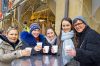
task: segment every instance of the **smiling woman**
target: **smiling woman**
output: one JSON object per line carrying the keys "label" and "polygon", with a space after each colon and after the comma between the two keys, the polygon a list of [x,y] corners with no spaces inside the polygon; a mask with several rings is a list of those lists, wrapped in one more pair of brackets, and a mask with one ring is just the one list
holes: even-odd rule
{"label": "smiling woman", "polygon": [[[41,34],[40,30],[41,30],[40,26],[37,21],[35,24],[35,22],[31,24],[30,27],[30,32],[22,31],[20,34],[20,38],[23,42],[24,43],[24,47],[31,47],[32,49],[32,54],[41,54],[42,52],[42,48],[44,44],[44,40],[45,38],[43,34]],[[37,45],[40,44],[41,44],[42,42],[42,45]]]}
{"label": "smiling woman", "polygon": [[95,31],[89,27],[89,24],[88,26],[87,22],[83,16],[78,16],[73,19],[73,23],[75,34],[76,48],[77,49],[73,49],[67,52],[69,56],[75,57],[74,58],[74,59],[80,62],[80,66],[100,66],[100,62],[99,64],[100,60],[100,34]]}
{"label": "smiling woman", "polygon": [[60,35],[60,39],[61,43],[60,41],[60,47],[61,51],[60,51],[63,57],[63,61],[64,65],[71,61],[73,57],[69,56],[68,53],[65,52],[69,51],[67,50],[74,49],[74,45],[73,41],[74,33],[72,25],[72,21],[71,18],[63,18],[61,22],[61,26]]}
{"label": "smiling woman", "polygon": [[83,24],[81,20],[78,20],[77,23],[74,24],[74,28],[75,28],[78,33],[79,31],[79,33],[83,31],[86,25],[84,23]]}
{"label": "smiling woman", "polygon": [[0,66],[11,66],[11,62],[15,59],[19,58],[23,56],[30,56],[30,52],[29,51],[25,49],[21,50],[23,44],[22,43],[18,38],[19,34],[18,29],[15,27],[9,27],[7,31],[7,32],[6,36],[2,35],[0,35],[0,40],[2,40],[2,42],[0,42]]}
{"label": "smiling woman", "polygon": [[7,37],[9,41],[15,43],[17,41],[19,32],[17,32],[19,31],[15,29],[17,28],[10,27],[7,31]]}

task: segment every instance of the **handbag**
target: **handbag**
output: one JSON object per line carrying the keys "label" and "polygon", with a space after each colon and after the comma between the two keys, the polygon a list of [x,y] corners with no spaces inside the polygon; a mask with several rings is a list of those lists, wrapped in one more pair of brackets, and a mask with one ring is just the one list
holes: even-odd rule
{"label": "handbag", "polygon": [[73,59],[74,60],[72,60],[65,65],[66,66],[80,66],[80,62]]}

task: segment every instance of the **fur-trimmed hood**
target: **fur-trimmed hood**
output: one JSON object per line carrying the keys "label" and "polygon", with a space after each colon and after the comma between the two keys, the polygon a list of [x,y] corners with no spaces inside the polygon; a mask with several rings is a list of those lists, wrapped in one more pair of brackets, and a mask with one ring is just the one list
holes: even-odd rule
{"label": "fur-trimmed hood", "polygon": [[[25,31],[24,31],[20,33],[20,38],[24,43],[25,44],[29,45],[30,46],[36,46],[37,42],[34,36],[32,36],[32,34]],[[44,39],[45,39],[44,35],[40,34],[39,33],[40,42],[43,42],[44,44]]]}

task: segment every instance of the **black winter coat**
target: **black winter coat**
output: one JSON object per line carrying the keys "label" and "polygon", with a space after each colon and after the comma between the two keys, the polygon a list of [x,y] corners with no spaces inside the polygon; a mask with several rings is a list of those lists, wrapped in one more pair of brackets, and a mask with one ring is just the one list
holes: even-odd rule
{"label": "black winter coat", "polygon": [[86,27],[84,31],[80,34],[78,34],[78,45],[76,49],[76,55],[75,59],[80,62],[80,66],[100,66],[100,34],[99,34],[93,30],[89,27]]}

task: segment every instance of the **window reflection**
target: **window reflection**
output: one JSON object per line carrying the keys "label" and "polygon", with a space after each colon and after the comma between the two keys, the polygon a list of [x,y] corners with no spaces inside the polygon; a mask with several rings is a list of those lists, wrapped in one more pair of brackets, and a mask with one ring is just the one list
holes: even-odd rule
{"label": "window reflection", "polygon": [[31,64],[31,60],[29,59],[23,59],[25,60],[21,59],[17,59],[12,62],[12,66],[33,66]]}
{"label": "window reflection", "polygon": [[58,62],[57,57],[52,56],[50,59],[50,66],[58,66]]}

